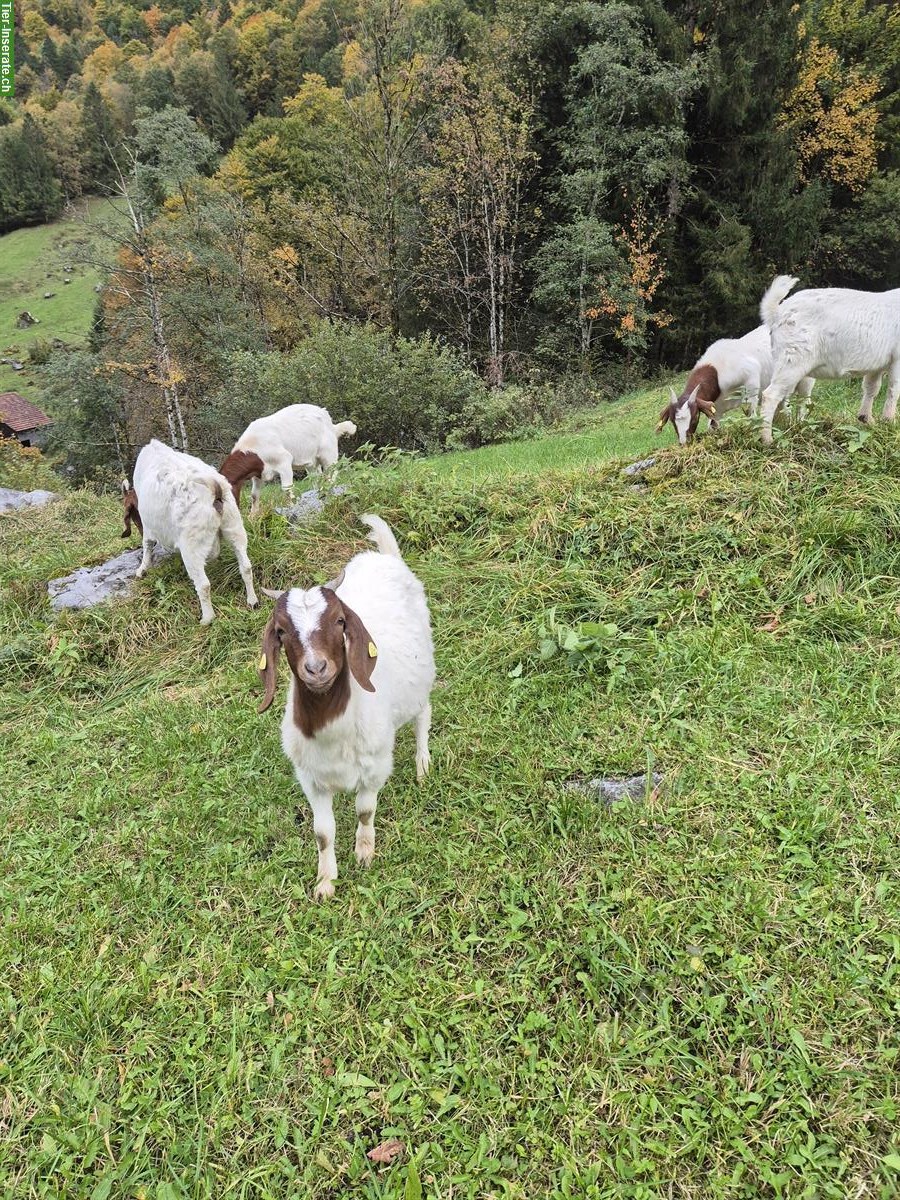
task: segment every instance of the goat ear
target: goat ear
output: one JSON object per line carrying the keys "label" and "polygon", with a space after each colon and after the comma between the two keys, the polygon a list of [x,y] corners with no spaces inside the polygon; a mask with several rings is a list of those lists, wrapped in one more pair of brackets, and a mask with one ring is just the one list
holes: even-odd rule
{"label": "goat ear", "polygon": [[710,419],[714,418],[716,414],[716,409],[714,404],[708,401],[700,399],[697,403],[698,408]]}
{"label": "goat ear", "polygon": [[278,639],[274,613],[265,629],[262,646],[262,652],[259,664],[259,674],[265,688],[264,698],[258,709],[258,713],[263,713],[270,707],[274,699],[277,681],[277,667],[282,645]]}
{"label": "goat ear", "polygon": [[281,596],[285,594],[285,590],[270,589],[262,586],[261,590],[263,594],[277,601]]}
{"label": "goat ear", "polygon": [[667,404],[661,412],[659,418],[655,431],[656,433],[660,433],[665,425],[672,417],[672,409],[670,404]]}
{"label": "goat ear", "polygon": [[345,633],[347,660],[353,676],[360,687],[369,692],[374,693],[376,689],[370,680],[377,661],[377,648],[369,633],[356,613],[344,604],[341,604],[346,624]]}

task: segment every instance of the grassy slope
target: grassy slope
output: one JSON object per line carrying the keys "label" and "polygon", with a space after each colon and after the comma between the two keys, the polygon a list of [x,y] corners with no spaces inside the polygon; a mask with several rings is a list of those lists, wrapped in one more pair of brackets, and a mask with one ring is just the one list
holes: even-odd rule
{"label": "grassy slope", "polygon": [[[7,364],[0,364],[0,391],[15,390],[34,400],[39,400],[40,383],[27,361],[29,347],[38,338],[49,341],[56,336],[71,345],[81,345],[90,327],[96,298],[94,287],[100,276],[92,269],[77,265],[72,256],[73,247],[86,235],[84,223],[79,218],[67,218],[48,225],[14,231],[0,238],[0,260],[3,264],[0,303],[0,357],[14,357],[26,363],[26,371],[16,372]],[[106,215],[110,207],[106,200],[91,200],[86,207],[93,220]],[[41,322],[22,331],[15,327],[18,315],[27,308]],[[43,299],[48,290],[57,294],[51,299]],[[71,274],[63,271],[66,265],[74,266]]]}
{"label": "grassy slope", "polygon": [[[881,430],[851,456],[846,433],[823,420],[762,452],[740,421],[687,451],[664,452],[642,490],[607,465],[491,475],[425,464],[356,475],[326,521],[292,536],[275,514],[250,530],[259,584],[324,578],[360,544],[356,515],[371,506],[394,525],[431,598],[438,656],[432,776],[416,788],[408,730],[378,811],[378,857],[367,875],[352,862],[353,804],[338,802],[339,894],[328,907],[310,904],[315,843],[279,745],[276,715],[256,716],[260,615],[242,608],[239,575],[228,553],[210,569],[219,621],[200,630],[190,588],[177,562],[155,569],[133,601],[48,621],[43,580],[120,549],[117,506],[77,492],[53,508],[0,521],[3,855],[0,991],[7,1026],[0,1070],[0,1194],[14,1196],[414,1197],[408,1157],[379,1172],[364,1155],[388,1135],[403,1139],[426,1197],[882,1197],[897,1196],[898,784],[900,436]],[[564,623],[598,618],[619,628],[592,662],[538,659],[539,627],[551,604]],[[628,774],[653,764],[666,775],[661,795],[608,810],[562,786],[571,775]],[[534,447],[497,453],[537,466]]]}
{"label": "grassy slope", "polygon": [[[429,466],[441,475],[456,478],[459,482],[475,481],[498,474],[568,469],[622,457],[634,459],[670,445],[677,439],[670,423],[659,436],[653,430],[668,393],[668,384],[634,392],[615,404],[606,404],[573,415],[570,429],[532,439],[485,447],[473,452],[450,453],[429,461]],[[859,383],[817,382],[810,412],[825,412],[852,421],[859,403]],[[728,427],[741,418],[737,412],[723,418],[723,427]]]}

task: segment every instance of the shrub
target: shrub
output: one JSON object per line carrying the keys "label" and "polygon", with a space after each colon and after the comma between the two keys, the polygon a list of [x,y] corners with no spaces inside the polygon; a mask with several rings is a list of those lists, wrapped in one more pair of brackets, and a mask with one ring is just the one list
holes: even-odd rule
{"label": "shrub", "polygon": [[52,351],[51,343],[45,339],[37,338],[32,343],[27,354],[31,363],[38,365],[45,365],[51,357]]}
{"label": "shrub", "polygon": [[41,489],[59,491],[62,480],[54,473],[51,465],[36,447],[23,447],[15,438],[0,438],[0,486],[25,491]]}
{"label": "shrub", "polygon": [[463,426],[478,434],[477,413],[489,403],[486,385],[457,355],[428,336],[417,339],[400,338],[372,327],[324,324],[289,354],[240,352],[230,356],[231,383],[212,397],[195,422],[194,439],[227,451],[251,419],[293,403],[313,403],[326,407],[335,421],[351,419],[358,425],[358,441],[433,453],[445,447],[454,431]]}

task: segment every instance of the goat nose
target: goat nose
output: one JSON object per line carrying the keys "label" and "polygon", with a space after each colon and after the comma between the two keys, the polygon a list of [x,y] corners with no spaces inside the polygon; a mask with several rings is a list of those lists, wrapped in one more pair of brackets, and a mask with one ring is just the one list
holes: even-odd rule
{"label": "goat nose", "polygon": [[304,668],[307,674],[314,676],[320,675],[325,672],[327,665],[327,659],[317,659],[306,658],[304,661]]}

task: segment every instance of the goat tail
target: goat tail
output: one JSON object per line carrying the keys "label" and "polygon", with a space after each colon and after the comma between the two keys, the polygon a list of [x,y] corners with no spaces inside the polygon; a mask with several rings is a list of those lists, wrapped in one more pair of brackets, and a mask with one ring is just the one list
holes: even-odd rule
{"label": "goat tail", "polygon": [[375,543],[380,553],[392,555],[403,559],[397,542],[390,528],[384,520],[374,514],[365,514],[360,517],[361,522],[369,527],[368,539]]}
{"label": "goat tail", "polygon": [[345,435],[352,435],[356,433],[357,427],[354,422],[348,420],[333,424],[334,434],[339,438]]}
{"label": "goat tail", "polygon": [[798,278],[788,275],[779,275],[773,281],[763,296],[760,305],[760,314],[762,322],[771,329],[777,317],[779,305],[798,282]]}
{"label": "goat tail", "polygon": [[222,486],[220,482],[214,481],[213,485],[214,491],[214,495],[213,506],[218,515],[222,516],[224,505],[224,494]]}

